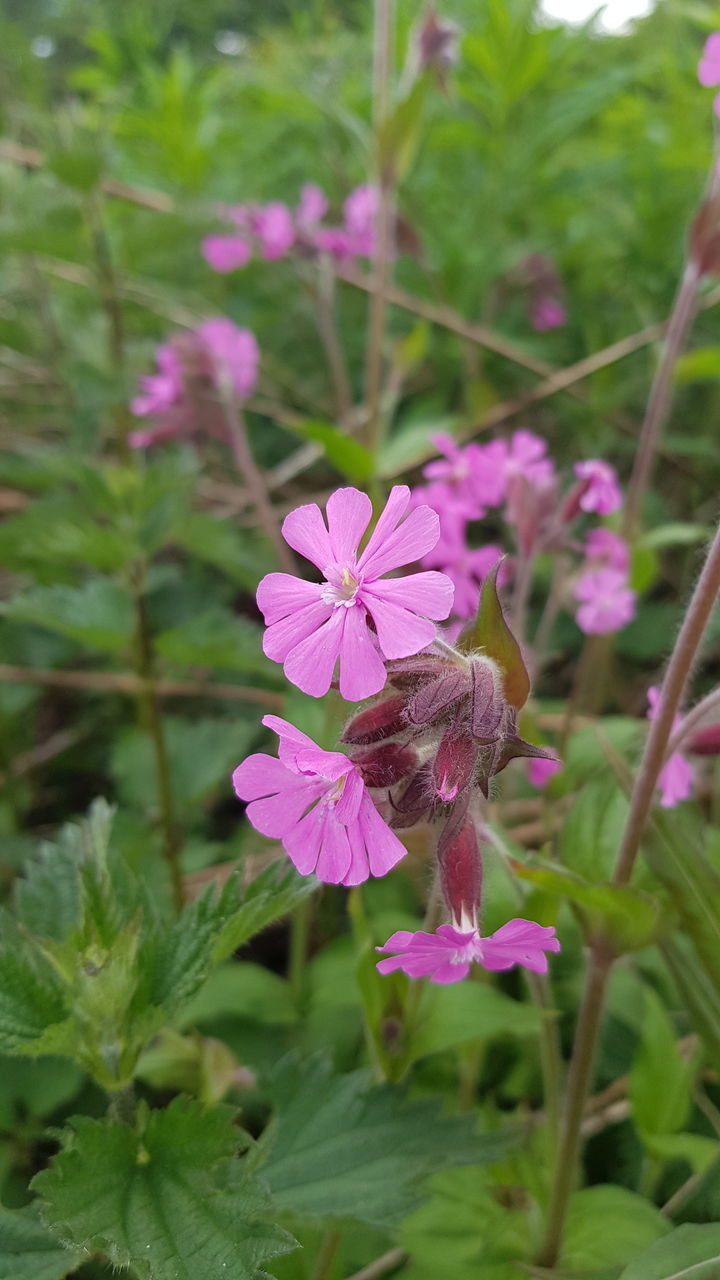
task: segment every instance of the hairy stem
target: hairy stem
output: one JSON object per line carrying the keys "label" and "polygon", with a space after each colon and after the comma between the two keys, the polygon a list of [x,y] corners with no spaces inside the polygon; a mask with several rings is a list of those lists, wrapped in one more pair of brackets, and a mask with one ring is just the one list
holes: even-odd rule
{"label": "hairy stem", "polygon": [[[720,590],[720,530],[719,526],[692,596],[663,679],[657,718],[651,724],[641,764],[631,795],[629,812],[612,879],[613,886],[623,886],[629,882],[653,800],[657,780],[665,759],[674,719],[682,702],[684,691]],[[601,938],[592,944],[569,1073],[565,1116],[552,1193],[545,1240],[538,1260],[541,1265],[555,1266],[560,1253],[569,1200],[578,1172],[582,1120],[590,1086],[608,978],[613,960],[612,953]]]}
{"label": "hairy stem", "polygon": [[136,624],[135,644],[137,671],[139,679],[138,698],[141,720],[151,740],[155,764],[156,780],[164,856],[167,863],[175,905],[178,910],[182,908],[184,899],[180,855],[181,842],[175,816],[169,765],[162,720],[155,683],[152,644],[145,605],[143,575],[141,569],[136,573],[133,590]]}
{"label": "hairy stem", "polygon": [[[382,405],[383,351],[388,303],[387,294],[390,284],[394,211],[392,175],[381,171],[381,160],[378,154],[377,162],[379,189],[379,203],[376,220],[376,241],[369,307],[365,387],[366,417],[365,434],[367,447],[375,454],[382,440]],[[375,0],[373,83],[373,110],[376,144],[378,153],[381,126],[387,117],[393,44],[394,0]]]}
{"label": "hairy stem", "polygon": [[295,562],[291,551],[282,536],[269,495],[264,475],[255,461],[249,442],[246,425],[241,409],[232,394],[228,393],[223,396],[223,401],[228,437],[236,464],[248,490],[256,513],[258,523],[275,549],[281,569],[291,575],[295,574]]}
{"label": "hairy stem", "polygon": [[707,695],[690,710],[684,717],[681,723],[671,737],[667,748],[666,757],[677,751],[680,747],[710,713],[720,714],[720,688],[716,688]]}
{"label": "hairy stem", "polygon": [[637,524],[643,499],[647,489],[663,425],[668,413],[672,397],[672,381],[674,368],[687,336],[694,316],[701,275],[699,266],[689,261],[683,274],[672,309],[661,356],[652,385],[642,426],[625,504],[622,533],[625,538],[631,537]]}

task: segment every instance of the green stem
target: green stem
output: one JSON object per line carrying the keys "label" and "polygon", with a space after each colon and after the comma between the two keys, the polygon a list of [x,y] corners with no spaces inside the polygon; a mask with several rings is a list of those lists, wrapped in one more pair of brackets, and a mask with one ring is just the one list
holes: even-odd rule
{"label": "green stem", "polygon": [[[394,210],[392,176],[381,171],[381,161],[378,153],[377,162],[377,176],[379,183],[379,204],[376,221],[376,240],[369,306],[365,393],[366,411],[365,433],[367,447],[376,454],[382,439],[382,397],[383,353],[391,269]],[[394,0],[375,0],[373,87],[373,108],[376,148],[379,154],[381,128],[387,116],[392,58],[394,14]]]}
{"label": "green stem", "polygon": [[341,1233],[336,1230],[326,1231],[322,1240],[316,1261],[311,1274],[311,1280],[327,1280],[328,1275],[341,1240]]}

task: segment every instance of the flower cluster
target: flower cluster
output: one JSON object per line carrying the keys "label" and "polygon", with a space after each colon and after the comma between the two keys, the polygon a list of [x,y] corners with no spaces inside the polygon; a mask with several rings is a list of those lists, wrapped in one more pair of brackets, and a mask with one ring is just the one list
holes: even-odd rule
{"label": "flower cluster", "polygon": [[373,184],[363,184],[352,191],[344,202],[342,220],[339,224],[324,222],[329,206],[323,190],[312,182],[302,187],[298,205],[294,210],[280,200],[264,204],[245,204],[221,207],[217,212],[219,220],[233,227],[233,231],[207,235],[201,245],[203,257],[216,272],[225,273],[244,267],[256,254],[266,261],[274,261],[287,257],[293,252],[307,256],[325,254],[339,264],[346,264],[359,257],[372,258],[375,252],[375,224],[379,200],[378,190]]}
{"label": "flower cluster", "polygon": [[574,596],[579,604],[575,619],[585,633],[600,634],[617,630],[633,619],[636,599],[628,584],[629,554],[626,543],[610,529],[599,526],[588,531],[584,544],[578,542],[575,525],[585,515],[605,517],[616,512],[623,503],[614,468],[602,460],[586,460],[574,466],[575,483],[563,495],[559,477],[543,440],[527,430],[518,430],[507,440],[495,439],[485,444],[471,443],[463,448],[449,436],[439,435],[432,438],[443,459],[428,463],[424,469],[426,484],[415,489],[412,500],[433,507],[440,519],[440,536],[434,548],[422,558],[423,566],[440,569],[452,578],[455,588],[454,614],[461,619],[474,615],[482,582],[504,553],[495,540],[475,547],[473,524],[484,519],[490,510],[501,508],[519,558],[531,559],[542,552],[581,552],[583,559],[574,579]]}
{"label": "flower cluster", "polygon": [[169,438],[192,435],[202,421],[204,431],[223,433],[213,409],[219,396],[228,392],[241,402],[251,394],[256,384],[260,354],[258,344],[252,332],[237,326],[227,318],[220,317],[205,321],[190,333],[179,335],[156,350],[157,373],[141,377],[139,393],[130,404],[135,417],[148,417],[154,420],[152,427],[133,432],[128,439],[132,448],[143,448]]}
{"label": "flower cluster", "polygon": [[279,735],[278,757],[255,753],[236,768],[232,782],[253,826],[268,838],[279,840],[298,871],[330,883],[353,886],[390,871],[407,853],[397,832],[424,821],[436,826],[438,871],[451,922],[434,933],[395,933],[380,951],[396,953],[377,965],[382,973],[397,969],[446,984],[465,977],[473,960],[488,969],[505,969],[517,964],[543,972],[548,951],[560,950],[554,929],[515,919],[487,939],[480,936],[478,920],[482,891],[481,798],[488,795],[490,781],[516,756],[550,760],[549,753],[522,740],[517,731],[517,715],[530,690],[520,651],[505,622],[492,573],[485,586],[487,637],[476,629],[453,649],[437,634],[436,621],[448,618],[454,592],[448,576],[431,569],[393,578],[385,576],[432,553],[441,535],[438,514],[426,505],[412,504],[409,488],[396,485],[363,548],[359,549],[373,517],[368,496],[352,488],[338,490],[327,502],[325,521],[317,505],[301,506],[286,518],[282,532],[289,545],[319,568],[323,581],[313,582],[282,573],[267,574],[258,587],[258,602],[266,620],[265,653],[283,664],[287,677],[306,693],[322,697],[334,681],[337,667],[340,694],[350,702],[381,695],[351,716],[341,736],[343,751],[326,751],[287,721],[271,715],[262,722]]}

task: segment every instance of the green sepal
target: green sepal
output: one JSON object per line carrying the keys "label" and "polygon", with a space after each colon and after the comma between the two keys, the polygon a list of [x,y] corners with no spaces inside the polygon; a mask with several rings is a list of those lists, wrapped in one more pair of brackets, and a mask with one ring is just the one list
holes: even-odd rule
{"label": "green sepal", "polygon": [[457,646],[463,653],[480,650],[496,663],[502,674],[504,694],[507,702],[518,710],[525,704],[530,692],[530,679],[519,645],[505,619],[497,590],[498,563],[487,576],[483,584],[476,620],[460,635]]}

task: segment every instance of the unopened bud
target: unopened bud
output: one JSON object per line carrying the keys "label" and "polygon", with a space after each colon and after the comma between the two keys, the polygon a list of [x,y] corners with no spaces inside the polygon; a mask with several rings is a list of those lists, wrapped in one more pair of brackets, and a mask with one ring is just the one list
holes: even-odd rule
{"label": "unopened bud", "polygon": [[460,30],[455,22],[441,17],[432,9],[424,17],[415,34],[418,62],[421,70],[435,70],[442,77],[446,71],[457,64]]}
{"label": "unopened bud", "polygon": [[498,690],[498,683],[493,666],[485,659],[479,658],[472,662],[472,726],[473,736],[481,742],[488,743],[495,741],[500,735],[505,709],[504,700]]}
{"label": "unopened bud", "polygon": [[417,768],[418,756],[414,747],[392,742],[378,745],[352,757],[353,763],[360,771],[366,786],[373,788],[386,788],[394,786]]}
{"label": "unopened bud", "polygon": [[355,745],[370,745],[401,732],[407,725],[404,713],[406,699],[399,694],[379,701],[351,718],[345,727],[340,740],[344,743]]}
{"label": "unopened bud", "polygon": [[711,756],[720,754],[720,724],[712,724],[696,731],[683,746],[688,753],[701,756]]}
{"label": "unopened bud", "polygon": [[466,806],[460,805],[450,816],[439,838],[437,853],[441,887],[454,924],[463,931],[477,928],[477,916],[481,905],[483,869],[482,860],[475,823],[468,813]]}
{"label": "unopened bud", "polygon": [[414,825],[425,817],[430,811],[433,800],[433,788],[429,766],[425,765],[412,777],[401,796],[397,797],[390,797],[393,812],[390,818],[390,826],[397,829],[405,829]]}
{"label": "unopened bud", "polygon": [[466,789],[472,779],[478,755],[478,747],[469,735],[459,735],[452,728],[443,737],[432,765],[432,777],[436,800],[445,803],[451,802]]}
{"label": "unopened bud", "polygon": [[418,690],[407,704],[407,717],[410,723],[419,726],[425,726],[430,724],[449,707],[471,691],[469,672],[463,667],[453,667],[448,665],[444,672]]}
{"label": "unopened bud", "polygon": [[582,499],[590,486],[592,482],[591,477],[586,477],[573,487],[567,496],[560,512],[560,523],[567,525],[573,522],[580,514],[582,510],[581,503]]}

